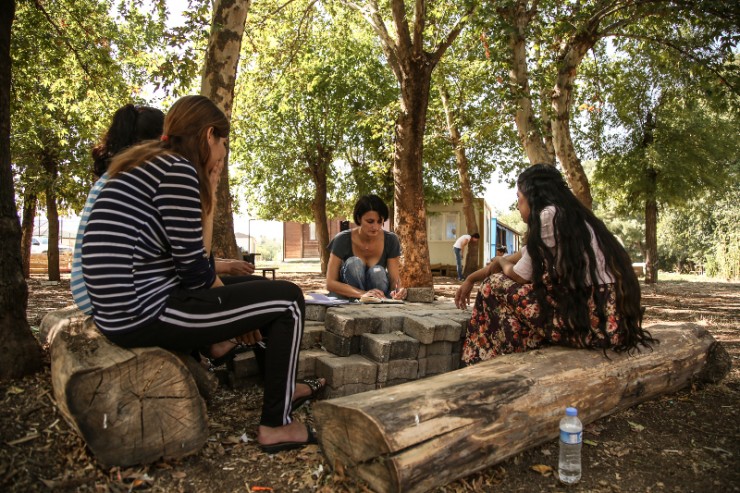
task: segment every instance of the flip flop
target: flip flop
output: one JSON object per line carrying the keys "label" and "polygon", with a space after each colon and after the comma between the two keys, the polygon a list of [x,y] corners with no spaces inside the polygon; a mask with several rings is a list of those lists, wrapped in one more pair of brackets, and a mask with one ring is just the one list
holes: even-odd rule
{"label": "flip flop", "polygon": [[213,370],[221,366],[234,360],[237,355],[253,349],[253,346],[238,343],[233,347],[220,357],[212,357],[209,353],[209,348],[201,348],[200,353],[208,360],[209,366],[209,370]]}
{"label": "flip flop", "polygon": [[273,444],[266,445],[260,444],[260,447],[262,451],[269,454],[273,454],[284,451],[299,449],[311,444],[317,444],[318,442],[315,435],[310,427],[306,426],[308,436],[306,442],[280,442]]}
{"label": "flip flop", "polygon": [[309,378],[309,379],[300,380],[296,383],[302,383],[308,385],[311,391],[309,395],[304,396],[294,400],[292,403],[292,407],[291,412],[295,412],[297,410],[310,400],[317,398],[319,394],[324,388],[326,384],[325,382],[322,384],[320,379]]}

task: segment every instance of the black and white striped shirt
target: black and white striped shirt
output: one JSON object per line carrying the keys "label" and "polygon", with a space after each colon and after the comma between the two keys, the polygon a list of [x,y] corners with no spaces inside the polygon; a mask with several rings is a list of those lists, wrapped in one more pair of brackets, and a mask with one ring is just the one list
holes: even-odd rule
{"label": "black and white striped shirt", "polygon": [[198,289],[209,288],[215,280],[215,273],[206,256],[202,235],[201,204],[197,171],[190,162],[177,155],[163,155],[110,179],[94,203],[84,235],[82,249],[82,269],[85,283],[93,305],[93,313],[97,326],[103,331],[131,331],[146,325],[158,317],[164,309],[168,297],[174,288]]}

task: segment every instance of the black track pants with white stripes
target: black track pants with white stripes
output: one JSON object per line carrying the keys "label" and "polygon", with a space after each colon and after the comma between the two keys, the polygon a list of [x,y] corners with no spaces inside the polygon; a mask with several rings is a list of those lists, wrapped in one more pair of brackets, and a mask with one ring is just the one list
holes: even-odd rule
{"label": "black track pants with white stripes", "polygon": [[300,345],[304,327],[305,303],[302,291],[298,286],[288,281],[251,279],[247,282],[229,283],[222,287],[203,290],[176,289],[169,298],[165,309],[157,321],[143,328],[124,334],[106,334],[114,343],[126,347],[158,346],[184,352],[230,339],[258,329],[267,341],[265,353],[264,400],[260,425],[275,427],[289,424],[292,398],[294,391]]}

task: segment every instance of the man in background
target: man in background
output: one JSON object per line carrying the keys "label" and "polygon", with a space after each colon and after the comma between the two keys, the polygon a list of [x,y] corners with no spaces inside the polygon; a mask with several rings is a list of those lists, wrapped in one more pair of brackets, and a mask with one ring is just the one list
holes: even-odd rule
{"label": "man in background", "polygon": [[480,236],[478,233],[475,233],[471,235],[463,235],[457,239],[453,246],[453,251],[455,255],[456,259],[457,271],[457,276],[458,280],[463,280],[463,270],[462,257],[466,246],[471,242],[475,244],[479,240]]}

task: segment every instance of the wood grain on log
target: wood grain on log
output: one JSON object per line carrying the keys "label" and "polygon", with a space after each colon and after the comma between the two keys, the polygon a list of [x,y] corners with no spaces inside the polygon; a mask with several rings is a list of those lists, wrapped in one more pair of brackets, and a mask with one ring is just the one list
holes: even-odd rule
{"label": "wood grain on log", "polygon": [[555,438],[558,434],[558,422],[567,406],[577,406],[582,422],[587,423],[664,393],[675,392],[697,377],[719,380],[729,372],[727,353],[705,329],[693,324],[662,324],[649,328],[660,344],[631,356],[609,352],[606,357],[603,352],[554,347],[500,357],[460,370],[397,386],[316,403],[314,413],[321,445],[331,464],[363,479],[377,492],[422,492],[438,487],[499,462],[526,449]]}
{"label": "wood grain on log", "polygon": [[105,466],[124,466],[149,463],[162,458],[178,458],[200,451],[207,438],[207,420],[206,405],[186,364],[175,353],[159,348],[124,349],[113,344],[98,331],[91,317],[66,313],[67,318],[52,316],[47,324],[53,327],[44,329],[50,340],[51,372],[54,395],[59,409],[70,425],[78,431],[98,460]]}

